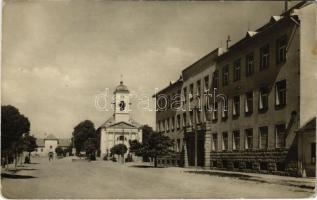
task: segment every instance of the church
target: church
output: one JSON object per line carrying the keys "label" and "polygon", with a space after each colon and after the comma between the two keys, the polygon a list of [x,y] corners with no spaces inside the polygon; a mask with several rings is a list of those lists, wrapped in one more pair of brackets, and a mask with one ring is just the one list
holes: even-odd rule
{"label": "church", "polygon": [[125,144],[129,150],[129,141],[136,140],[142,143],[142,132],[141,125],[131,118],[130,113],[131,113],[130,106],[131,105],[130,100],[130,93],[127,87],[123,84],[123,80],[116,88],[114,92],[114,112],[112,116],[101,125],[100,150],[102,158],[105,154],[110,154],[110,149],[117,144]]}

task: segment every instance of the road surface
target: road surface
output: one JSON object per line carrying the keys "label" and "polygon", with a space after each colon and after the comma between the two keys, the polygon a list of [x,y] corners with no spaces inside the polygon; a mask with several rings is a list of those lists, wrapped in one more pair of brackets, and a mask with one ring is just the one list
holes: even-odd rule
{"label": "road surface", "polygon": [[143,165],[114,163],[110,161],[78,162],[72,162],[70,158],[64,158],[49,163],[47,159],[33,159],[34,164],[27,165],[20,168],[22,170],[7,172],[2,169],[2,195],[7,198],[294,198],[311,197],[314,193],[313,189],[314,183],[314,179],[306,179],[253,174],[229,173],[217,171],[206,171],[173,167],[169,168],[154,168]]}

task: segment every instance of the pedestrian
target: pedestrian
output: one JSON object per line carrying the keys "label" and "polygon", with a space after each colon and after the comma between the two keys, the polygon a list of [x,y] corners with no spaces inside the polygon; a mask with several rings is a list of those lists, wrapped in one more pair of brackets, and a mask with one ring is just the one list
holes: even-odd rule
{"label": "pedestrian", "polygon": [[49,163],[52,159],[53,161],[53,152],[49,152]]}

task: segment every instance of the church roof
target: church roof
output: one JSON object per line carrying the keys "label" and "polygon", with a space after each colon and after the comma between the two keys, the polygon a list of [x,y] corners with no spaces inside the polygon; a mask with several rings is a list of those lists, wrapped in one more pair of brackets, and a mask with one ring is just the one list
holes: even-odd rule
{"label": "church roof", "polygon": [[120,85],[117,86],[114,92],[114,93],[121,92],[129,92],[129,91],[126,85],[123,84],[123,81],[120,81]]}
{"label": "church roof", "polygon": [[141,124],[140,124],[134,120],[130,118],[128,122],[115,122],[115,118],[116,117],[112,116],[102,124],[101,127],[107,128],[111,127],[112,128],[123,128],[120,126],[126,126],[124,125],[117,126],[119,125],[117,124],[124,123],[126,124],[129,125],[129,127],[137,128],[141,127]]}
{"label": "church roof", "polygon": [[121,121],[123,122],[119,122],[111,125],[106,128],[121,129],[132,129],[139,128],[137,127],[132,124],[125,122]]}

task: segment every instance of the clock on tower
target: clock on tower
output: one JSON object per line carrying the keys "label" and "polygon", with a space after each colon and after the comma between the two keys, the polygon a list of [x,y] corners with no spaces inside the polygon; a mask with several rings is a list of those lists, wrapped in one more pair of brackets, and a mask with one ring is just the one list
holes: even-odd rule
{"label": "clock on tower", "polygon": [[124,121],[128,122],[130,117],[129,108],[129,91],[127,87],[123,83],[121,80],[120,85],[117,86],[114,92],[115,98],[115,103],[114,114],[116,122]]}

